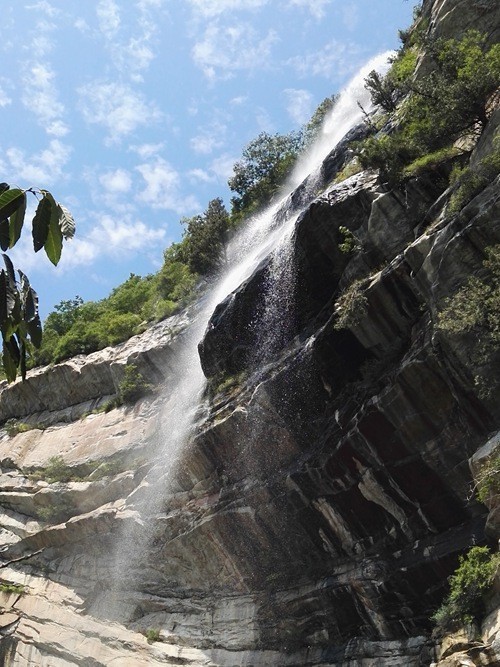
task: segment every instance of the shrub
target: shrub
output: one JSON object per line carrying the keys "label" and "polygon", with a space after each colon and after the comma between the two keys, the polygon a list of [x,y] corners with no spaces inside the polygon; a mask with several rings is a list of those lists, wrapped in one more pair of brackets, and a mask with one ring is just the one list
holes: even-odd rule
{"label": "shrub", "polygon": [[[438,318],[438,328],[455,336],[473,335],[476,341],[471,351],[471,361],[479,367],[479,374],[475,377],[479,390],[479,395],[484,398],[488,398],[492,391],[498,387],[499,382],[495,375],[490,374],[491,361],[495,359],[498,352],[500,340],[500,244],[485,249],[486,258],[483,262],[484,271],[482,277],[474,276],[469,277],[465,285],[452,296],[445,301],[445,306]],[[489,378],[487,383],[485,377]]]}
{"label": "shrub", "polygon": [[156,642],[161,640],[161,634],[159,629],[155,628],[148,628],[145,632],[145,636],[149,644],[150,643]]}
{"label": "shrub", "polygon": [[450,178],[457,186],[455,191],[450,198],[447,210],[447,215],[453,215],[457,213],[495,178],[500,172],[500,133],[497,134],[494,141],[492,153],[484,157],[476,167],[467,167],[460,170],[455,170]]}
{"label": "shrub", "polygon": [[368,301],[363,289],[367,280],[359,279],[353,282],[343,293],[339,298],[335,304],[337,313],[337,319],[333,327],[338,330],[357,325],[366,313],[367,305]]}
{"label": "shrub", "polygon": [[459,558],[459,566],[449,580],[450,586],[450,591],[444,602],[433,615],[432,619],[440,629],[445,630],[455,629],[462,624],[471,623],[478,620],[484,611],[483,595],[491,588],[496,571],[500,562],[500,554],[492,555],[487,547],[472,547],[466,555]]}
{"label": "shrub", "polygon": [[36,475],[50,483],[75,481],[80,478],[75,473],[73,468],[66,464],[62,456],[58,455],[49,458],[47,465],[37,471]]}
{"label": "shrub", "polygon": [[145,380],[136,365],[130,364],[125,366],[123,376],[118,385],[118,398],[124,403],[132,403],[153,390],[153,386]]}
{"label": "shrub", "polygon": [[15,419],[9,419],[4,425],[4,429],[5,429],[9,437],[13,437],[17,434],[27,432],[31,430],[38,429],[42,429],[42,425],[33,425],[22,422]]}
{"label": "shrub", "polygon": [[19,584],[15,584],[2,579],[0,579],[0,592],[10,593],[17,594],[23,594],[25,591],[25,587]]}
{"label": "shrub", "polygon": [[420,176],[430,171],[434,171],[439,168],[442,164],[451,160],[461,154],[461,150],[453,146],[448,146],[424,155],[415,160],[403,169],[403,176],[410,178]]}
{"label": "shrub", "polygon": [[344,226],[339,226],[338,230],[342,240],[338,243],[338,247],[341,253],[349,255],[356,251],[360,249],[360,243],[358,239],[351,230]]}
{"label": "shrub", "polygon": [[486,462],[479,472],[477,485],[476,486],[476,494],[479,501],[483,503],[487,502],[491,494],[500,494],[500,454],[497,454]]}

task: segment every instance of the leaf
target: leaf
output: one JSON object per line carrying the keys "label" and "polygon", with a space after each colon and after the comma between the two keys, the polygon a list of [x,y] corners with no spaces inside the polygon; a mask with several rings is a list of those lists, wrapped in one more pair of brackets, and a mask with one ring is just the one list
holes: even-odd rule
{"label": "leaf", "polygon": [[51,197],[50,199],[45,192],[37,207],[32,223],[32,232],[34,248],[35,252],[38,252],[45,244],[49,231],[52,206]]}
{"label": "leaf", "polygon": [[4,330],[4,325],[13,315],[19,297],[15,280],[12,280],[13,274],[10,273],[9,264],[12,265],[9,259],[4,255],[4,259],[7,266],[7,270],[2,269],[0,272],[0,325]]}
{"label": "leaf", "polygon": [[76,226],[73,217],[67,208],[60,204],[57,204],[57,208],[59,217],[59,223],[62,234],[65,239],[70,239],[74,237],[75,231]]}
{"label": "leaf", "polygon": [[[12,350],[10,346],[4,341],[3,345],[3,349],[2,362],[4,371],[8,382],[13,382],[16,378],[18,364],[19,362],[12,355]],[[13,338],[9,339],[12,340]]]}
{"label": "leaf", "polygon": [[19,240],[24,222],[27,200],[25,192],[24,196],[20,205],[16,211],[11,215],[10,220],[10,238],[9,247],[12,248],[17,242]]}
{"label": "leaf", "polygon": [[34,289],[30,285],[28,278],[22,271],[18,270],[20,276],[21,290],[23,298],[24,320],[28,322],[38,316],[38,302],[39,304],[38,296]]}
{"label": "leaf", "polygon": [[50,202],[51,208],[50,218],[48,232],[44,245],[45,252],[50,261],[56,266],[60,260],[62,249],[63,237],[59,221],[60,220],[59,215],[58,206],[50,193],[46,193],[45,195]]}
{"label": "leaf", "polygon": [[42,341],[42,326],[40,318],[37,314],[34,318],[27,322],[28,333],[33,344],[37,349],[40,348]]}
{"label": "leaf", "polygon": [[0,219],[8,218],[25,202],[26,196],[24,191],[19,189],[10,189],[0,193]]}
{"label": "leaf", "polygon": [[8,218],[4,218],[6,219],[0,220],[0,246],[1,250],[6,251],[9,247],[10,239],[9,226],[9,222]]}
{"label": "leaf", "polygon": [[8,183],[3,182],[1,183],[0,184],[0,193],[1,195],[4,191],[9,190],[10,187]]}

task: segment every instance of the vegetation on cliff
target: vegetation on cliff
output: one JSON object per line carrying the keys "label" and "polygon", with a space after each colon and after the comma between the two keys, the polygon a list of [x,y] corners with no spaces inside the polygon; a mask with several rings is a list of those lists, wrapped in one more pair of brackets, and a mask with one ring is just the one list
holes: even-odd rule
{"label": "vegetation on cliff", "polygon": [[500,554],[492,554],[488,548],[476,546],[470,549],[466,555],[459,557],[459,566],[449,579],[450,591],[444,602],[434,614],[432,619],[441,630],[453,630],[461,625],[476,622],[484,613],[484,604],[483,597],[491,587],[500,562]]}

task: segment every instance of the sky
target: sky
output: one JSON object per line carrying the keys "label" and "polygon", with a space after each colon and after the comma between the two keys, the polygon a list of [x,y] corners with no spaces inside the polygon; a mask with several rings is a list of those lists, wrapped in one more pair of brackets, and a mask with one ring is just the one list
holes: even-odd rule
{"label": "sky", "polygon": [[245,146],[261,132],[286,133],[301,127],[324,98],[340,91],[363,64],[378,53],[399,47],[397,31],[410,25],[413,5],[409,0],[2,0],[2,31],[0,83],[0,117],[3,131],[0,135],[0,180],[21,188],[46,188],[72,212],[78,229],[74,240],[65,243],[60,264],[53,268],[43,252],[33,253],[30,224],[36,201],[32,195],[22,239],[9,254],[18,268],[26,272],[39,295],[42,318],[59,302],[79,296],[86,300],[102,299],[131,274],[147,275],[161,268],[164,249],[182,237],[182,218],[202,213],[211,199],[221,196],[229,209],[231,194],[226,183]]}

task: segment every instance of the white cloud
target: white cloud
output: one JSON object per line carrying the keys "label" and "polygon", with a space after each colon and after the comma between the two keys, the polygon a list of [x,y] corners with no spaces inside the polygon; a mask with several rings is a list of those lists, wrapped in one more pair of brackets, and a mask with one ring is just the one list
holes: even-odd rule
{"label": "white cloud", "polygon": [[132,183],[132,179],[130,173],[123,169],[119,168],[113,171],[109,171],[100,176],[99,180],[102,186],[110,193],[123,193],[130,190]]}
{"label": "white cloud", "polygon": [[278,38],[275,30],[270,30],[265,37],[260,37],[252,26],[246,23],[239,23],[228,26],[221,26],[218,22],[213,22],[208,25],[201,41],[195,44],[192,52],[194,61],[203,71],[209,79],[230,78],[236,70],[252,70],[266,65],[270,60],[272,47]]}
{"label": "white cloud", "polygon": [[287,99],[287,111],[290,117],[296,124],[301,125],[308,121],[311,115],[313,96],[309,91],[302,89],[285,89],[284,92]]}
{"label": "white cloud", "polygon": [[0,108],[4,108],[12,103],[12,99],[6,93],[4,88],[0,85]]}
{"label": "white cloud", "polygon": [[23,150],[15,147],[8,148],[5,153],[8,163],[5,167],[13,174],[9,177],[9,181],[14,181],[19,184],[26,183],[31,186],[47,187],[63,179],[67,172],[66,168],[72,149],[67,145],[55,139],[50,142],[48,147],[40,152],[28,157]]}
{"label": "white cloud", "polygon": [[118,142],[125,136],[131,133],[137,128],[148,124],[159,119],[161,114],[154,104],[145,100],[141,94],[133,90],[130,86],[118,83],[103,83],[99,84],[94,82],[84,85],[77,90],[80,96],[82,114],[88,123],[101,125],[109,132],[109,142]]}
{"label": "white cloud", "polygon": [[359,47],[353,43],[340,42],[336,40],[333,40],[322,49],[318,51],[305,54],[289,59],[288,64],[292,65],[301,76],[323,76],[327,78],[335,78],[344,76],[356,70],[358,66],[357,56],[359,55]]}
{"label": "white cloud", "polygon": [[43,12],[50,16],[55,16],[59,14],[59,10],[54,7],[46,0],[40,0],[34,4],[26,6],[26,9],[36,12]]}
{"label": "white cloud", "polygon": [[347,29],[351,31],[355,30],[358,24],[359,18],[359,9],[357,5],[353,4],[348,4],[343,6],[342,10],[343,22]]}
{"label": "white cloud", "polygon": [[229,177],[233,175],[233,167],[237,160],[234,156],[227,154],[223,154],[217,158],[212,161],[210,165],[210,169],[216,176],[220,182],[226,182]]}
{"label": "white cloud", "polygon": [[197,182],[210,183],[216,180],[215,176],[212,175],[206,171],[200,168],[189,170],[188,175],[192,181]]}
{"label": "white cloud", "polygon": [[291,7],[296,6],[303,7],[309,10],[314,17],[318,19],[322,18],[325,13],[324,8],[331,3],[332,0],[289,0],[289,6]]}
{"label": "white cloud", "polygon": [[[155,36],[158,31],[159,20],[158,13],[163,6],[163,0],[141,0],[136,5],[137,10],[132,14],[133,20],[121,22],[119,6],[115,0],[100,0],[97,10],[101,35],[104,37],[106,47],[116,68],[134,81],[142,81],[142,72],[147,69],[156,55],[154,48]],[[129,35],[124,35],[127,30]]]}
{"label": "white cloud", "polygon": [[157,248],[159,243],[164,241],[166,233],[164,229],[157,229],[147,226],[144,222],[135,220],[130,216],[121,216],[118,221],[110,215],[102,215],[87,237],[83,238],[75,237],[70,243],[65,246],[59,268],[63,270],[77,266],[91,264],[99,258],[104,256],[117,257],[125,256],[131,253]]}
{"label": "white cloud", "polygon": [[251,10],[259,8],[267,4],[268,0],[189,0],[189,2],[195,11],[206,17],[213,17],[228,12],[232,12],[240,10]]}
{"label": "white cloud", "polygon": [[200,205],[194,196],[190,195],[185,196],[181,195],[180,190],[181,181],[179,173],[167,162],[161,158],[156,158],[155,162],[145,163],[136,167],[137,170],[143,178],[146,186],[137,199],[149,205],[154,209],[169,209],[174,211],[179,214],[186,214],[200,209]]}
{"label": "white cloud", "polygon": [[44,128],[47,133],[56,136],[63,136],[68,133],[69,129],[62,119],[65,110],[63,104],[57,99],[57,90],[54,83],[55,75],[54,71],[47,65],[41,62],[35,62],[28,66],[27,70],[23,77],[24,90],[22,96],[22,101],[24,106],[36,115],[40,123]]}
{"label": "white cloud", "polygon": [[119,8],[117,4],[114,0],[100,0],[97,6],[96,11],[101,32],[109,39],[117,33],[120,27],[120,19]]}
{"label": "white cloud", "polygon": [[153,156],[158,155],[164,147],[164,143],[155,143],[157,144],[149,143],[144,144],[136,145],[129,146],[129,150],[135,153],[143,159],[148,159]]}
{"label": "white cloud", "polygon": [[223,144],[222,140],[227,130],[227,126],[219,122],[214,122],[208,127],[201,130],[197,136],[191,138],[190,143],[192,149],[197,153],[206,155],[212,153],[215,149],[220,148]]}
{"label": "white cloud", "polygon": [[240,106],[244,104],[248,99],[248,97],[246,96],[237,96],[239,97],[232,98],[229,103],[233,106]]}

